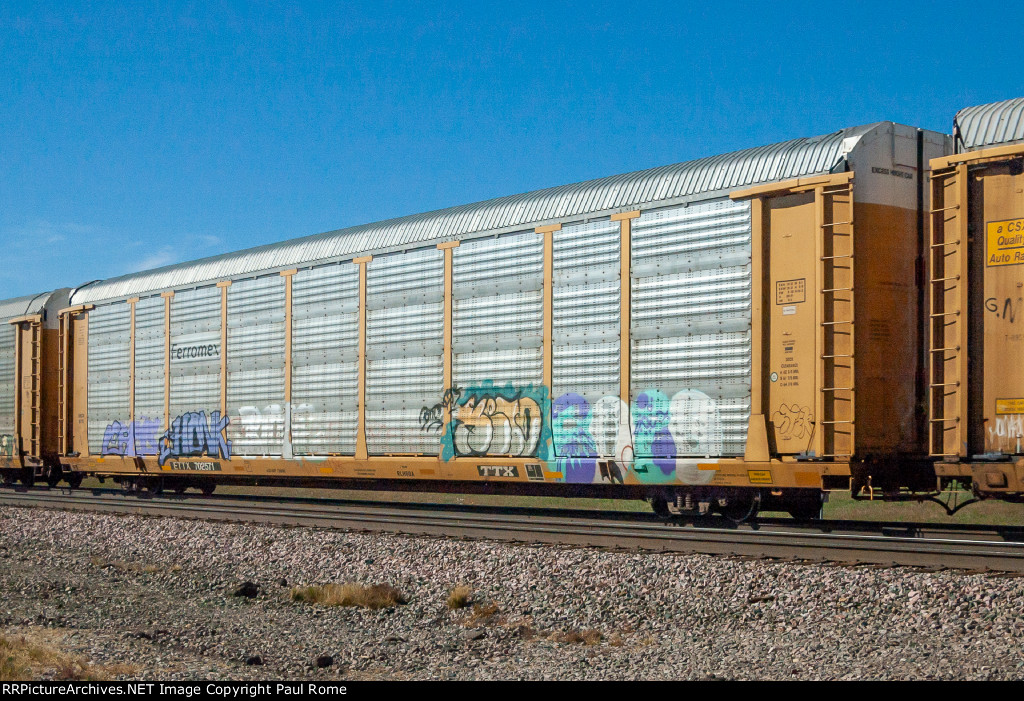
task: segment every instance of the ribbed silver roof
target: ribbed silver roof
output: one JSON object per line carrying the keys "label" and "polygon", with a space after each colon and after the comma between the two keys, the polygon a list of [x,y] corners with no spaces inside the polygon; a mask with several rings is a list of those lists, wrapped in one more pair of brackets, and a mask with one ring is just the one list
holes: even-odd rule
{"label": "ribbed silver roof", "polygon": [[1024,97],[966,108],[959,111],[954,118],[954,135],[959,134],[958,142],[958,151],[970,151],[997,145],[1008,144],[1024,141]]}
{"label": "ribbed silver roof", "polygon": [[96,282],[77,289],[71,303],[78,304],[117,299],[222,280],[399,249],[471,235],[484,235],[530,228],[549,222],[564,222],[583,215],[598,215],[725,192],[736,188],[832,171],[841,164],[860,138],[878,126],[879,122],[812,138],[804,138],[661,167],[572,184],[338,230]]}
{"label": "ribbed silver roof", "polygon": [[40,313],[52,293],[46,292],[33,295],[29,295],[5,300],[0,300],[0,321],[5,321],[30,314]]}

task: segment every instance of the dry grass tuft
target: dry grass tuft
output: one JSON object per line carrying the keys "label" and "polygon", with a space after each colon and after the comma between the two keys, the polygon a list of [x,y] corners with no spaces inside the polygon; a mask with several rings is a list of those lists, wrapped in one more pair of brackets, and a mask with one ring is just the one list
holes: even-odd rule
{"label": "dry grass tuft", "polygon": [[465,608],[472,603],[472,589],[466,585],[461,585],[454,588],[447,598],[447,607],[452,610]]}
{"label": "dry grass tuft", "polygon": [[111,679],[111,675],[130,674],[134,671],[119,665],[117,669],[93,666],[85,658],[65,653],[45,643],[28,639],[24,636],[0,636],[0,682],[28,681],[45,677],[60,681],[103,681]]}
{"label": "dry grass tuft", "polygon": [[598,631],[594,629],[586,629],[580,630],[575,629],[567,631],[555,632],[548,637],[554,642],[574,644],[584,644],[590,646],[599,644],[603,640],[604,636]]}
{"label": "dry grass tuft", "polygon": [[518,624],[515,629],[516,635],[521,639],[525,641],[530,641],[538,637],[538,631],[531,626],[526,624]]}
{"label": "dry grass tuft", "polygon": [[0,638],[0,682],[23,681],[29,680],[29,666],[24,654],[19,654],[6,638]]}
{"label": "dry grass tuft", "polygon": [[351,606],[370,609],[379,609],[388,608],[407,603],[406,599],[399,589],[389,585],[379,584],[366,586],[353,583],[293,587],[291,591],[292,601],[329,606]]}
{"label": "dry grass tuft", "polygon": [[464,625],[471,626],[489,625],[498,621],[496,620],[500,612],[500,610],[496,603],[492,602],[482,603],[473,604],[471,616],[465,621]]}

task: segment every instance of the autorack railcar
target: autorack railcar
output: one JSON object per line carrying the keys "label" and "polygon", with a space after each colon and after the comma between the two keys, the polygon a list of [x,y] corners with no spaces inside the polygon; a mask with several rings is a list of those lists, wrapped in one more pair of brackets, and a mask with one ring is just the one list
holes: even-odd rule
{"label": "autorack railcar", "polygon": [[[18,480],[31,486],[39,476],[54,484],[58,483],[63,475],[57,425],[57,414],[60,404],[58,393],[65,378],[60,375],[59,311],[67,306],[70,290],[65,288],[51,292],[0,301],[0,479],[8,484]],[[80,483],[82,476],[69,474],[68,478],[74,484]]]}
{"label": "autorack railcar", "polygon": [[[22,422],[12,428],[21,461],[36,460],[33,475],[77,482],[90,473],[133,488],[211,491],[217,483],[284,484],[644,498],[661,514],[722,512],[738,521],[768,507],[806,517],[818,514],[824,489],[882,490],[881,497],[928,496],[949,480],[972,481],[982,496],[1020,492],[1019,462],[1008,453],[949,452],[952,393],[949,336],[968,328],[942,322],[955,295],[943,286],[957,257],[935,258],[951,225],[938,226],[950,180],[943,170],[994,156],[955,155],[952,137],[887,121],[730,154],[356,227],[84,285],[70,292],[62,309],[44,316],[55,329],[53,452],[29,458]],[[988,476],[992,463],[1009,468],[1005,483]]]}
{"label": "autorack railcar", "polygon": [[929,452],[936,460],[936,472],[944,479],[971,482],[980,494],[1018,497],[1024,493],[1024,249],[1024,97],[960,110],[954,119],[955,154],[932,160],[929,269],[930,317],[929,353],[931,358],[929,392],[930,424]]}
{"label": "autorack railcar", "polygon": [[847,480],[870,455],[920,455],[922,436],[914,411],[922,358],[908,329],[920,325],[921,302],[915,285],[924,163],[949,151],[947,136],[881,122],[817,137],[336,232],[86,285],[74,291],[64,317],[71,353],[62,461],[77,473],[96,473],[139,485],[184,487],[228,479],[333,478],[347,480],[486,483],[534,493],[610,494],[650,498],[656,507],[750,513],[759,495],[795,512],[818,511],[822,487]]}

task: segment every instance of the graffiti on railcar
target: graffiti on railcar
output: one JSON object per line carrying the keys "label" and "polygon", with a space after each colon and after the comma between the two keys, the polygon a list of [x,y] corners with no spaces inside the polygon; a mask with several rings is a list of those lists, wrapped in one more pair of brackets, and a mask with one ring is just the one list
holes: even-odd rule
{"label": "graffiti on railcar", "polygon": [[260,443],[277,445],[283,442],[285,436],[286,410],[279,404],[272,404],[261,409],[256,406],[245,406],[238,409],[241,436],[235,435],[248,443]]}
{"label": "graffiti on railcar", "polygon": [[633,470],[643,482],[661,483],[673,480],[675,476],[675,465],[676,445],[668,428],[671,418],[669,398],[660,390],[648,390],[639,394],[633,406],[634,459]]}
{"label": "graffiti on railcar", "polygon": [[454,386],[445,391],[441,401],[431,406],[423,406],[420,412],[420,427],[422,431],[440,433],[444,427],[445,410],[453,411],[464,390]]}
{"label": "graffiti on railcar", "polygon": [[772,420],[778,436],[785,440],[794,439],[800,439],[810,436],[812,431],[812,424],[809,407],[803,407],[796,405],[788,405],[782,404],[772,415]]}
{"label": "graffiti on railcar", "polygon": [[724,434],[719,406],[716,401],[703,392],[696,390],[682,390],[673,396],[670,405],[670,419],[668,429],[671,435],[677,451],[677,455],[717,456],[724,451]]}
{"label": "graffiti on railcar", "polygon": [[465,389],[452,402],[452,417],[442,437],[442,459],[449,460],[455,457],[469,456],[478,457],[492,455],[531,457],[548,460],[551,431],[544,418],[550,408],[547,387],[531,385],[518,386],[510,385],[498,386],[491,382],[486,382],[479,386]]}
{"label": "graffiti on railcar", "polygon": [[632,410],[617,396],[602,397],[591,405],[580,394],[568,393],[554,401],[552,411],[552,430],[558,466],[564,481],[574,483],[622,483],[621,465],[632,464],[632,471],[639,482],[661,483],[679,480],[688,484],[707,483],[713,476],[713,470],[699,470],[697,461],[683,456],[717,457],[723,453],[724,437],[720,410],[716,401],[703,392],[686,389],[676,393],[670,401],[661,391],[649,390],[639,394]]}
{"label": "graffiti on railcar", "polygon": [[567,393],[552,403],[552,428],[558,471],[562,476],[562,480],[569,483],[624,483],[624,477],[617,461],[633,456],[628,426],[622,424],[622,418],[629,415],[619,411],[619,405],[625,406],[618,397],[603,397],[591,406],[585,398],[575,393]]}
{"label": "graffiti on railcar", "polygon": [[598,452],[590,427],[592,415],[590,405],[582,395],[567,392],[552,403],[552,429],[558,468],[565,482],[574,483],[592,483],[597,472]]}
{"label": "graffiti on railcar", "polygon": [[8,457],[6,458],[14,457],[14,449],[15,441],[13,435],[7,434],[2,434],[0,437],[0,458]]}
{"label": "graffiti on railcar", "polygon": [[137,420],[124,423],[118,420],[113,420],[105,429],[100,451],[102,456],[113,455],[124,457],[130,457],[150,455],[157,455],[159,446],[159,432],[161,420],[143,417]]}
{"label": "graffiti on railcar", "polygon": [[222,416],[220,411],[212,411],[208,418],[205,411],[185,412],[171,421],[171,427],[161,436],[158,464],[163,466],[167,459],[194,456],[209,455],[227,459],[231,458],[232,441],[227,439],[225,432],[230,422],[230,417]]}
{"label": "graffiti on railcar", "polygon": [[987,430],[986,450],[992,452],[1015,453],[1021,452],[1022,442],[1024,438],[1024,414],[1009,414],[995,417],[994,426],[990,420]]}
{"label": "graffiti on railcar", "polygon": [[145,416],[134,423],[133,429],[134,429],[133,443],[135,447],[135,451],[140,455],[157,455],[159,452],[159,445],[160,427],[162,423],[162,419],[146,417]]}
{"label": "graffiti on railcar", "polygon": [[633,458],[633,445],[629,406],[617,396],[605,396],[595,402],[591,412],[590,428],[599,455],[614,458],[620,462],[631,462]]}
{"label": "graffiti on railcar", "polygon": [[[673,395],[670,406],[670,419],[668,428],[675,446],[677,455],[696,456],[707,458],[717,457],[723,454],[725,446],[723,423],[718,402],[699,390],[686,389]],[[714,476],[714,470],[700,470],[697,461],[690,459],[680,459],[676,458],[676,478],[685,484],[707,484]]]}

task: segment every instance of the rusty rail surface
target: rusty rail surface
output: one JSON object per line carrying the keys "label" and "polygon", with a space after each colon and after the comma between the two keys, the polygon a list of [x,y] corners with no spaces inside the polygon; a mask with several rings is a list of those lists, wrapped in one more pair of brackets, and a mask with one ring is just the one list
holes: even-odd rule
{"label": "rusty rail surface", "polygon": [[643,513],[361,501],[279,497],[131,495],[109,490],[1,490],[0,505],[236,522],[302,526],[357,531],[597,547],[613,549],[702,554],[854,564],[947,568],[1024,574],[1024,528],[1019,527],[837,521],[794,522],[783,519],[765,519],[737,526],[713,518],[700,523],[664,522]]}

